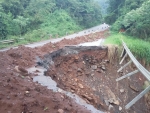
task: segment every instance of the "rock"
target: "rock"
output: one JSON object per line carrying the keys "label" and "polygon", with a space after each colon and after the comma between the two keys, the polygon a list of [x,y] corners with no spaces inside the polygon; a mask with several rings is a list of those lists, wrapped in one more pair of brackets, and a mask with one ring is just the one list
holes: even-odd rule
{"label": "rock", "polygon": [[110,112],[113,108],[113,107],[110,103],[108,110],[109,109]]}
{"label": "rock", "polygon": [[119,105],[120,104],[118,100],[115,100],[113,103],[117,105]]}
{"label": "rock", "polygon": [[64,99],[64,96],[62,95],[61,94],[61,98]]}
{"label": "rock", "polygon": [[87,104],[91,104],[90,103],[87,99],[83,99],[85,100]]}
{"label": "rock", "polygon": [[92,98],[85,94],[81,95],[89,101],[93,100],[92,99]]}
{"label": "rock", "polygon": [[113,98],[110,98],[109,101],[109,103],[113,103],[114,99],[113,101]]}
{"label": "rock", "polygon": [[52,48],[55,48],[54,44],[53,46],[52,44]]}
{"label": "rock", "polygon": [[29,94],[29,91],[25,91],[26,94]]}
{"label": "rock", "polygon": [[64,110],[62,109],[58,109],[58,113],[64,113]]}
{"label": "rock", "polygon": [[10,99],[9,95],[8,97],[7,95],[7,99]]}
{"label": "rock", "polygon": [[120,107],[119,105],[119,111],[123,110],[122,109],[121,105]]}
{"label": "rock", "polygon": [[109,63],[109,60],[105,60],[105,62]]}
{"label": "rock", "polygon": [[15,66],[14,70],[15,68],[15,72],[16,71],[19,73],[21,73],[25,75],[29,74],[27,73],[29,72],[25,69],[21,67],[17,66]]}
{"label": "rock", "polygon": [[82,72],[82,69],[80,68],[77,69],[78,72]]}
{"label": "rock", "polygon": [[111,90],[109,87],[105,86],[103,86],[105,90],[105,95],[106,97],[104,98],[107,98],[109,103],[113,103],[114,104],[119,105],[119,101],[117,99],[115,95]]}
{"label": "rock", "polygon": [[99,70],[97,70],[98,73],[102,73],[101,72],[100,68]]}
{"label": "rock", "polygon": [[59,88],[58,91],[58,92],[62,92],[63,90]]}
{"label": "rock", "polygon": [[86,62],[87,61],[90,59],[86,58]]}
{"label": "rock", "polygon": [[73,93],[76,91],[72,90],[70,91]]}
{"label": "rock", "polygon": [[93,78],[94,74],[94,73],[92,73],[91,75]]}
{"label": "rock", "polygon": [[104,100],[104,101],[107,107],[108,105],[109,107],[109,103],[108,100]]}
{"label": "rock", "polygon": [[129,86],[133,91],[138,92],[140,91],[137,89],[137,88],[130,84]]}
{"label": "rock", "polygon": [[96,91],[96,88],[93,87],[92,90],[95,91]]}
{"label": "rock", "polygon": [[73,80],[76,82],[79,80],[76,78]]}
{"label": "rock", "polygon": [[92,64],[91,69],[96,70],[97,69],[97,65],[93,65]]}
{"label": "rock", "polygon": [[78,83],[80,84],[78,84],[81,89],[83,89],[84,88],[82,84]]}
{"label": "rock", "polygon": [[124,93],[126,91],[124,89],[120,89],[120,93]]}
{"label": "rock", "polygon": [[15,68],[15,71],[20,72],[19,67],[20,66],[15,66],[14,70]]}
{"label": "rock", "polygon": [[19,70],[23,73],[27,73],[29,72],[25,69],[21,67],[18,67]]}
{"label": "rock", "polygon": [[101,68],[102,70],[106,70],[105,66],[103,64]]}
{"label": "rock", "polygon": [[75,60],[78,60],[80,58],[77,56],[75,56]]}
{"label": "rock", "polygon": [[84,62],[83,60],[83,64],[87,64]]}

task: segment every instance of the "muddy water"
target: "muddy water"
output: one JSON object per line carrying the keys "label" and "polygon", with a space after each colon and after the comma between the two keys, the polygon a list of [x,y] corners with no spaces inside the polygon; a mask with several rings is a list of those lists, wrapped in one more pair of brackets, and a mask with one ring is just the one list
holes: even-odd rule
{"label": "muddy water", "polygon": [[88,104],[81,98],[77,95],[70,92],[65,91],[61,89],[58,87],[57,88],[57,84],[53,79],[52,81],[51,77],[43,75],[45,74],[43,73],[47,70],[45,68],[41,67],[32,67],[28,69],[28,71],[29,73],[38,74],[38,76],[35,76],[33,79],[34,82],[38,82],[39,83],[43,86],[47,86],[47,88],[53,90],[54,92],[58,92],[63,93],[74,100],[75,100],[75,102],[83,106],[89,110],[93,113],[105,113],[103,112],[98,110],[92,105]]}

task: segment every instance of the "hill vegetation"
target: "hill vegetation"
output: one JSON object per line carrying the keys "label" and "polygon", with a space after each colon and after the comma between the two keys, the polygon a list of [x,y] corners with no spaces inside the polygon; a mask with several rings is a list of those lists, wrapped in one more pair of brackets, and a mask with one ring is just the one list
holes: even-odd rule
{"label": "hill vegetation", "polygon": [[107,15],[107,10],[109,3],[108,5],[108,0],[94,0],[100,4],[101,8],[102,15],[103,17]]}
{"label": "hill vegetation", "polygon": [[0,0],[0,39],[8,39],[14,37],[18,38],[19,37],[23,36],[29,39],[30,38],[38,38],[49,37],[50,35],[54,37],[57,35],[62,36],[66,34],[67,33],[71,33],[87,28],[100,24],[102,20],[101,10],[99,5],[93,0]]}
{"label": "hill vegetation", "polygon": [[119,31],[121,29],[125,30],[127,34],[132,35],[130,36],[135,36],[144,39],[149,40],[150,34],[150,17],[149,19],[150,13],[149,14],[150,8],[150,0],[116,0],[108,0],[109,3],[108,14],[105,18],[105,21],[108,23],[112,25],[112,29],[116,31]]}

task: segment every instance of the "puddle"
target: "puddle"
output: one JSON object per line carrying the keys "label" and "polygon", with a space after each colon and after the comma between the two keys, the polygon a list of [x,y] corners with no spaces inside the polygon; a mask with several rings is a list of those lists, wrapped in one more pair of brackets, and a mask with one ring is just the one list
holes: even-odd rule
{"label": "puddle", "polygon": [[41,84],[43,86],[47,86],[47,88],[53,90],[55,92],[59,92],[63,93],[74,100],[75,100],[76,103],[83,106],[89,110],[93,113],[105,113],[103,112],[98,110],[92,105],[86,103],[86,101],[85,101],[77,95],[70,92],[65,91],[61,89],[58,87],[57,88],[57,84],[53,79],[52,81],[51,77],[47,76],[44,75],[44,72],[47,71],[45,68],[41,67],[31,67],[33,68],[29,68],[28,71],[29,73],[38,74],[38,76],[36,76],[33,78],[33,82],[37,82]]}
{"label": "puddle", "polygon": [[79,46],[101,46],[103,44],[104,40],[105,39],[99,39],[99,40],[92,42],[88,42],[79,44]]}

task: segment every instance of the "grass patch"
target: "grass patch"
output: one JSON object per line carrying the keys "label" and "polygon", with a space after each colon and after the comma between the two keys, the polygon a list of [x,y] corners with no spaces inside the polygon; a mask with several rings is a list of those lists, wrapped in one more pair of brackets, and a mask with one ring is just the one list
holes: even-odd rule
{"label": "grass patch", "polygon": [[122,46],[122,41],[120,40],[122,40],[126,43],[128,47],[131,51],[138,59],[142,60],[144,59],[149,65],[150,61],[150,43],[146,41],[142,40],[138,38],[133,37],[124,35],[125,34],[117,33],[112,33],[106,40],[104,44],[112,44],[120,46]]}
{"label": "grass patch", "polygon": [[[64,28],[60,27],[56,28],[49,26],[47,27],[46,27],[36,30],[32,30],[34,31],[29,32],[22,36],[8,36],[8,38],[6,40],[14,39],[15,40],[14,43],[8,44],[6,44],[0,43],[0,49],[10,47],[14,47],[20,45],[28,44],[30,43],[37,42],[50,39],[51,38],[58,38],[66,35],[67,32],[68,36],[70,34],[74,34],[72,33],[77,32],[83,29],[81,28],[77,26],[77,28],[75,25],[74,29],[71,25],[72,28],[71,29],[67,28],[64,31]],[[23,40],[21,40],[18,38],[23,38]],[[64,25],[59,24],[62,26]],[[64,27],[66,27],[65,25]],[[0,41],[2,41],[1,39]]]}
{"label": "grass patch", "polygon": [[[6,44],[0,43],[0,49],[3,48],[12,47],[20,45],[28,44],[30,43],[37,42],[45,40],[52,38],[58,38],[66,35],[73,34],[75,32],[81,31],[81,30],[85,29],[85,28],[77,24],[69,15],[66,11],[62,10],[57,10],[59,11],[55,11],[54,14],[47,15],[44,19],[45,19],[43,23],[39,26],[39,28],[34,30],[28,31],[25,35],[21,36],[7,36],[7,38],[5,40],[15,39],[14,43],[8,44]],[[23,40],[18,39],[20,38],[23,38]]]}

